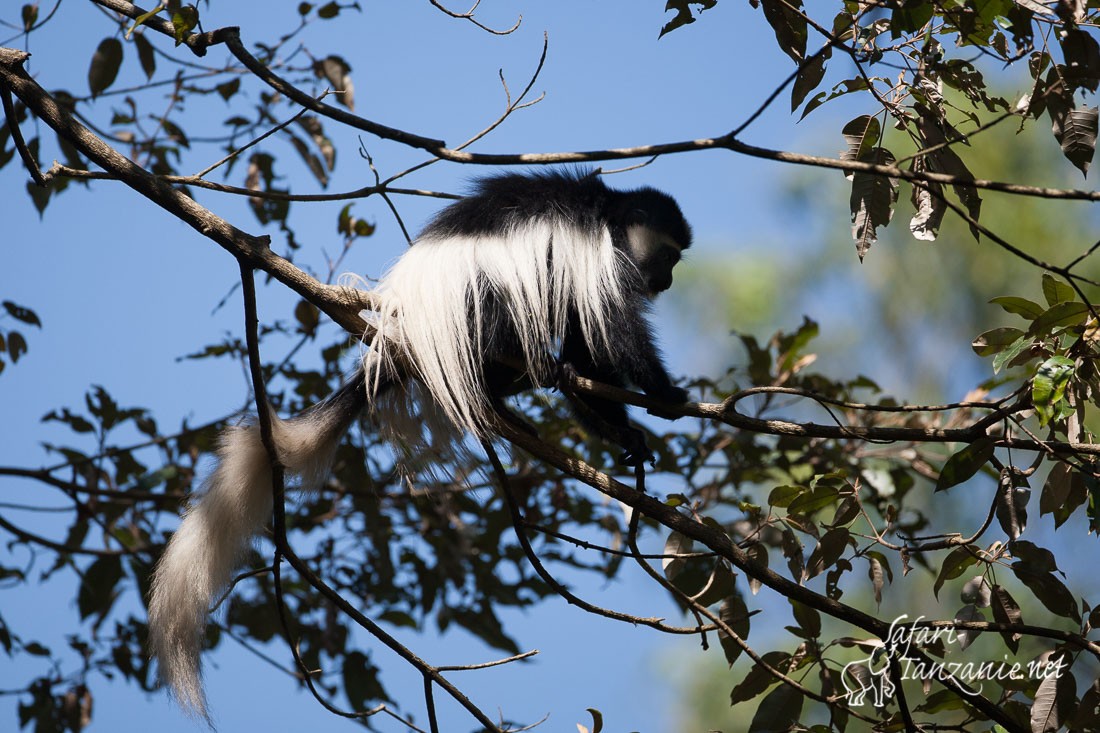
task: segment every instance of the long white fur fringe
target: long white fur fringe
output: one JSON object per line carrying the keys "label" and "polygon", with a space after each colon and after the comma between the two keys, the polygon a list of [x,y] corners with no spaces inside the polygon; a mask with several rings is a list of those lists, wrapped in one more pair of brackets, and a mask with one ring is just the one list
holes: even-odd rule
{"label": "long white fur fringe", "polygon": [[[373,399],[384,374],[393,375],[396,363],[404,364],[406,394],[419,395],[422,411],[442,414],[452,431],[484,436],[490,413],[481,367],[484,352],[482,318],[503,317],[514,323],[528,371],[536,380],[547,376],[551,355],[564,336],[568,313],[576,313],[584,339],[595,348],[612,349],[606,315],[624,304],[620,288],[621,268],[634,266],[613,246],[609,231],[583,231],[566,220],[548,217],[501,236],[421,238],[387,272],[374,290],[378,306],[372,322],[377,331],[363,361],[369,405],[386,432],[399,433],[398,423],[418,424],[395,411],[413,407],[392,395]],[[188,509],[155,570],[149,608],[150,645],[162,680],[183,708],[210,721],[201,679],[200,656],[210,604],[226,589],[253,536],[265,526],[273,509],[270,465],[255,424],[228,428],[219,440],[218,465],[204,485],[205,495]],[[326,479],[335,450],[352,417],[325,403],[286,422],[275,418],[272,426],[277,450],[288,477],[299,476],[302,489],[314,489]],[[492,300],[504,311],[493,314],[482,313],[483,304]]]}

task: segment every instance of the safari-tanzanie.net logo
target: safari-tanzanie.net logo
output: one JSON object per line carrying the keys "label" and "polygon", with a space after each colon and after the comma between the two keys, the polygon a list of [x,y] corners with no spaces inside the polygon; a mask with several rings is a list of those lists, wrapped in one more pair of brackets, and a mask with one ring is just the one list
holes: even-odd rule
{"label": "safari-tanzanie.net logo", "polygon": [[[850,706],[860,706],[869,702],[876,707],[883,707],[896,694],[896,680],[911,680],[948,682],[952,679],[965,685],[959,691],[972,696],[982,693],[982,683],[987,680],[1058,679],[1068,668],[1067,660],[1061,655],[1044,655],[1028,662],[990,661],[950,661],[933,658],[919,649],[932,645],[965,648],[967,644],[964,634],[951,625],[931,625],[922,615],[910,622],[908,614],[903,614],[892,622],[886,640],[872,639],[852,643],[871,650],[867,657],[850,662],[843,668],[841,677]],[[891,658],[898,668],[891,672]]]}

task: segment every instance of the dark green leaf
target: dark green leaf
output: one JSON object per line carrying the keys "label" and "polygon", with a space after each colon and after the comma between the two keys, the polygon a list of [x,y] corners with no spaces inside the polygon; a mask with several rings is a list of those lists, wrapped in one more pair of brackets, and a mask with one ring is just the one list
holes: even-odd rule
{"label": "dark green leaf", "polygon": [[1044,335],[1050,333],[1056,328],[1084,324],[1090,313],[1087,304],[1080,302],[1075,301],[1071,302],[1061,302],[1051,307],[1035,320],[1029,330],[1030,335]]}
{"label": "dark green leaf", "polygon": [[824,51],[817,53],[803,66],[799,70],[792,89],[791,104],[792,113],[800,106],[808,94],[818,87],[825,74],[825,63],[831,55],[831,47],[827,47]]}
{"label": "dark green leaf", "polygon": [[847,549],[850,536],[848,529],[844,527],[837,527],[827,531],[821,538],[817,546],[806,561],[805,578],[807,579],[815,577],[834,565]]}
{"label": "dark green leaf", "polygon": [[1032,346],[1034,339],[1030,336],[1025,334],[1008,347],[993,357],[992,366],[995,373],[999,373],[1002,368],[1006,365],[1011,365],[1019,357]]}
{"label": "dark green leaf", "polygon": [[1044,307],[1033,301],[1021,297],[1011,296],[1000,296],[990,300],[990,303],[998,305],[1007,312],[1024,317],[1029,320],[1033,320],[1041,315],[1045,311]]}
{"label": "dark green leaf", "polygon": [[735,574],[725,560],[719,560],[715,564],[705,586],[692,597],[693,601],[703,607],[708,607],[730,596],[734,591]]}
{"label": "dark green leaf", "polygon": [[1011,566],[1017,577],[1048,610],[1057,615],[1080,622],[1080,613],[1074,596],[1064,584],[1052,573],[1043,573],[1023,562],[1016,562]]}
{"label": "dark green leaf", "polygon": [[378,678],[378,668],[372,664],[364,653],[357,651],[351,651],[344,659],[342,673],[344,688],[350,707],[354,710],[364,710],[370,707],[373,702],[389,700]]}
{"label": "dark green leaf", "polygon": [[774,488],[769,494],[767,503],[771,506],[776,507],[786,508],[797,498],[808,490],[804,487],[789,485],[782,485]]}
{"label": "dark green leaf", "polygon": [[1049,307],[1062,303],[1074,301],[1077,296],[1076,292],[1072,286],[1062,281],[1048,273],[1043,273],[1042,278],[1042,287],[1043,293]]}
{"label": "dark green leaf", "polygon": [[93,55],[87,76],[90,89],[93,97],[108,89],[116,78],[123,59],[123,47],[121,41],[113,37],[102,39]]}
{"label": "dark green leaf", "polygon": [[1030,721],[1032,733],[1057,733],[1072,710],[1076,695],[1076,686],[1073,675],[1063,668],[1060,673],[1048,674],[1043,678],[1036,691],[1031,710]]}
{"label": "dark green leaf", "polygon": [[[761,694],[776,682],[776,678],[757,662],[739,684],[731,691],[730,700],[731,705],[750,700]],[[778,651],[770,651],[760,656],[766,664],[781,671],[786,671],[790,657],[789,653]]]}
{"label": "dark green leaf", "polygon": [[1051,112],[1053,133],[1059,143],[1066,158],[1086,176],[1095,151],[1098,122],[1098,107],[1087,107],[1081,108],[1070,108]]}
{"label": "dark green leaf", "polygon": [[[762,568],[767,569],[769,565],[769,557],[767,547],[760,543],[749,546],[745,553]],[[750,576],[749,581],[750,590],[753,595],[757,594],[762,586],[761,582],[756,578]]]}
{"label": "dark green leaf", "polygon": [[817,610],[796,600],[788,599],[792,609],[793,616],[799,627],[805,633],[803,638],[810,639],[814,639],[819,637],[822,631],[820,614]]}
{"label": "dark green leaf", "polygon": [[240,77],[236,77],[228,81],[217,85],[215,88],[217,92],[224,100],[228,101],[239,91],[241,84]]}
{"label": "dark green leaf", "polygon": [[994,443],[990,438],[984,437],[977,440],[950,457],[941,471],[934,491],[940,491],[948,489],[973,477],[994,455],[995,447]]}
{"label": "dark green leaf", "polygon": [[762,700],[755,713],[748,729],[749,733],[777,733],[796,729],[801,715],[805,698],[800,691],[787,684],[781,684],[773,690]]}
{"label": "dark green leaf", "polygon": [[957,547],[949,553],[943,562],[933,588],[934,593],[937,598],[939,591],[947,580],[958,578],[968,568],[978,562],[972,551],[965,547]]}
{"label": "dark green leaf", "polygon": [[156,59],[154,50],[151,43],[142,32],[137,32],[132,35],[137,51],[140,64],[147,79],[151,79],[155,73],[156,69]]}
{"label": "dark green leaf", "polygon": [[83,574],[77,597],[77,604],[81,618],[84,619],[94,614],[104,616],[109,611],[117,596],[116,587],[123,574],[120,557],[98,557]]}
{"label": "dark green leaf", "polygon": [[972,343],[972,349],[980,356],[986,357],[1003,351],[1025,335],[1019,328],[1003,327],[987,331],[978,336]]}
{"label": "dark green leaf", "polygon": [[1089,497],[1083,474],[1064,463],[1057,463],[1052,466],[1040,496],[1040,516],[1049,513],[1053,514],[1056,528],[1060,527]]}
{"label": "dark green leaf", "polygon": [[774,31],[777,42],[781,50],[789,56],[796,64],[800,64],[805,57],[808,34],[808,28],[806,18],[796,10],[802,8],[802,0],[792,0],[788,3],[780,0],[761,0],[765,18]]}
{"label": "dark green leaf", "polygon": [[840,492],[834,486],[820,485],[811,490],[800,493],[788,506],[788,511],[792,514],[810,515],[822,509],[836,504]]}
{"label": "dark green leaf", "polygon": [[294,313],[300,327],[300,332],[308,336],[313,336],[320,321],[320,313],[317,307],[305,300],[301,300],[296,307]]}
{"label": "dark green leaf", "polygon": [[18,331],[10,331],[7,335],[7,350],[12,362],[15,363],[27,352],[27,344],[23,336]]}
{"label": "dark green leaf", "polygon": [[[726,598],[721,605],[719,612],[719,619],[735,634],[743,641],[748,637],[750,630],[750,614],[744,602],[739,595],[735,593]],[[723,627],[718,629],[718,635],[726,660],[731,667],[744,650]]]}

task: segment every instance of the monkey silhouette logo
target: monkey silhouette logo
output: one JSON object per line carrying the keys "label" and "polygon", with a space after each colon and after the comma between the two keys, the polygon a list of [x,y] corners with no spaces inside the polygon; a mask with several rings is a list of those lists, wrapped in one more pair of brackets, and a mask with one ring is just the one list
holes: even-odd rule
{"label": "monkey silhouette logo", "polygon": [[889,674],[890,660],[885,648],[879,645],[868,657],[848,663],[842,670],[841,679],[848,696],[849,705],[854,707],[863,705],[868,693],[872,693],[873,706],[881,709],[896,692],[896,688]]}

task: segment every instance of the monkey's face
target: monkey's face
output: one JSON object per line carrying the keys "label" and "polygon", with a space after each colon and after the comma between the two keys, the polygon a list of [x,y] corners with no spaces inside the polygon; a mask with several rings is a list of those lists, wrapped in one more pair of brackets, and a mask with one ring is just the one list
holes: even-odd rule
{"label": "monkey's face", "polygon": [[657,231],[646,225],[637,224],[628,227],[626,232],[630,255],[645,279],[648,292],[653,296],[670,288],[673,282],[672,269],[681,260],[683,247],[675,241],[670,235]]}

